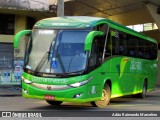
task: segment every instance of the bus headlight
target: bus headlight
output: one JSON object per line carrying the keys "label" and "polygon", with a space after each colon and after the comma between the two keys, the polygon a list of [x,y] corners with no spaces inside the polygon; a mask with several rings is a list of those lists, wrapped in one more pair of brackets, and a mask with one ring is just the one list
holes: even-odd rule
{"label": "bus headlight", "polygon": [[90,81],[93,77],[90,77],[90,78],[84,81],[79,82],[68,85],[71,87],[79,87],[83,85],[84,85]]}
{"label": "bus headlight", "polygon": [[26,79],[22,76],[22,81],[26,83],[27,84],[32,84],[32,82]]}

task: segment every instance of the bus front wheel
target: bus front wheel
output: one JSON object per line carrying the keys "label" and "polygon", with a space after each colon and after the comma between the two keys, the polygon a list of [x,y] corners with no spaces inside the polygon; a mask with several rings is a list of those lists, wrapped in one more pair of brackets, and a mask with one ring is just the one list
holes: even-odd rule
{"label": "bus front wheel", "polygon": [[107,83],[104,88],[103,88],[101,100],[95,101],[90,103],[95,107],[104,108],[106,108],[110,101],[110,93],[111,95],[110,88],[110,87]]}
{"label": "bus front wheel", "polygon": [[46,100],[47,103],[51,105],[56,106],[60,105],[62,102],[63,101],[52,101]]}

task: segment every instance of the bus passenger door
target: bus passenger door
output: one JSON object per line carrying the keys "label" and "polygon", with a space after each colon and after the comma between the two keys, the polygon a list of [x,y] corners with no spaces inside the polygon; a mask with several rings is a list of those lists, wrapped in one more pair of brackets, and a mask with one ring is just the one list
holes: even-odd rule
{"label": "bus passenger door", "polygon": [[104,36],[100,36],[102,37],[95,37],[92,44],[92,48],[90,52],[88,66],[89,66],[88,69],[90,73],[94,80],[93,80],[91,84],[90,82],[90,88],[88,89],[91,89],[87,92],[92,91],[93,91],[93,87],[95,89],[96,93],[97,94],[91,94],[92,97],[100,97],[102,93],[103,83],[104,83],[103,81],[105,77],[106,73],[105,75],[105,71],[102,70],[102,59],[103,55],[104,43],[103,44],[104,40]]}

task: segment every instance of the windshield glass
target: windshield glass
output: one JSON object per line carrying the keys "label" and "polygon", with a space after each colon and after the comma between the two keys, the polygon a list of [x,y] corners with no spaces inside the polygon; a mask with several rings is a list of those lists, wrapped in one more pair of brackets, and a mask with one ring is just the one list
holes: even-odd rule
{"label": "windshield glass", "polygon": [[86,66],[87,56],[86,52],[84,50],[84,45],[85,39],[89,31],[83,30],[45,30],[35,29],[34,31],[33,29],[32,37],[28,43],[26,55],[25,66],[26,69],[29,69],[36,72],[49,73],[63,73],[63,74],[76,72],[84,70]]}

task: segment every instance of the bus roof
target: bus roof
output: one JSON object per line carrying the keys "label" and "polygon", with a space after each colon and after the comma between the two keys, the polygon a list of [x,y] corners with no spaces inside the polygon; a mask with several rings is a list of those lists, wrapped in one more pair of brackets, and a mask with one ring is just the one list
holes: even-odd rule
{"label": "bus roof", "polygon": [[106,23],[107,24],[111,27],[119,30],[133,35],[152,42],[157,43],[157,41],[152,38],[149,37],[145,35],[135,31],[131,29],[120,24],[106,18],[95,17],[83,16],[67,16],[63,17],[55,17],[44,19],[41,20],[36,23],[34,27],[42,28],[61,29],[61,28],[66,29],[76,29],[80,28],[78,29],[85,28],[91,28],[98,25],[102,23]]}
{"label": "bus roof", "polygon": [[90,28],[94,26],[94,24],[95,24],[100,21],[104,20],[105,18],[92,17],[84,16],[66,16],[64,17],[56,17],[40,20],[40,21],[36,23],[35,27],[40,27],[55,28]]}

